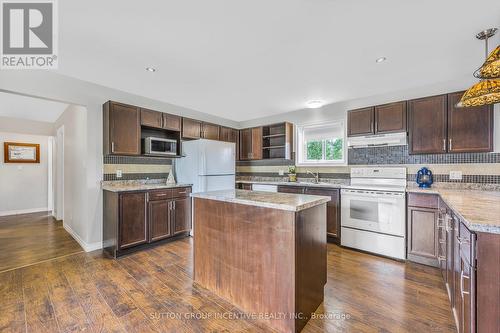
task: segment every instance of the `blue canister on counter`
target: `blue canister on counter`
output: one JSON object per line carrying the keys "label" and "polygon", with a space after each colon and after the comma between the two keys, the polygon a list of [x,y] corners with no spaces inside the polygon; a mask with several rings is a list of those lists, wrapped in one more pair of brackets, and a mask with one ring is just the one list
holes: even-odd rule
{"label": "blue canister on counter", "polygon": [[432,173],[428,168],[424,167],[422,167],[417,173],[416,182],[420,188],[430,188],[433,183],[433,177]]}

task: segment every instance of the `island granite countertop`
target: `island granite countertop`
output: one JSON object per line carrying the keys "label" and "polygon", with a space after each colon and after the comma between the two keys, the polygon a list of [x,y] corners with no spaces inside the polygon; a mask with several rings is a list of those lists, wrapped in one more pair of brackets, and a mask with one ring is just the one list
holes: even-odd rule
{"label": "island granite countertop", "polygon": [[313,195],[295,194],[257,191],[239,190],[223,190],[219,191],[214,191],[190,194],[192,197],[197,198],[213,200],[268,208],[297,212],[309,208],[325,203],[331,200],[331,197]]}

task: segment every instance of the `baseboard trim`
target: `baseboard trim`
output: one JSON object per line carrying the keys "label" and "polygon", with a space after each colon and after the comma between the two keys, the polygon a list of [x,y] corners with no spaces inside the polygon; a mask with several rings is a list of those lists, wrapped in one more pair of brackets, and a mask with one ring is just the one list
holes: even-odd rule
{"label": "baseboard trim", "polygon": [[100,242],[90,243],[90,244],[82,240],[81,238],[73,229],[63,222],[63,226],[66,231],[78,242],[85,252],[91,252],[97,250],[102,249],[102,243]]}
{"label": "baseboard trim", "polygon": [[36,208],[20,210],[4,211],[0,211],[0,216],[6,216],[17,215],[33,213],[44,212],[48,212],[50,211],[48,207],[44,207],[42,208]]}

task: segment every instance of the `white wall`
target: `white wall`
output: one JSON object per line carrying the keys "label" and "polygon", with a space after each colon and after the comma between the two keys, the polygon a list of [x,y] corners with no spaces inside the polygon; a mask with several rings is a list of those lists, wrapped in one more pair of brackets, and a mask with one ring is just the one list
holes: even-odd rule
{"label": "white wall", "polygon": [[[4,132],[0,132],[0,216],[48,210],[48,144],[49,136],[31,135]],[[4,142],[36,143],[40,145],[40,163],[4,163]]]}
{"label": "white wall", "polygon": [[[83,190],[87,188],[87,172],[86,168],[87,152],[87,112],[85,107],[70,105],[54,124],[54,136],[58,128],[64,126],[64,188],[64,215],[63,223],[66,229],[81,243],[83,247],[91,250],[100,247],[100,241],[94,242],[87,242],[92,231],[89,227],[86,207],[88,202],[87,193]],[[58,175],[57,163],[53,174]],[[61,194],[56,191],[56,202],[58,202],[57,196]],[[58,180],[56,175],[56,185]]]}
{"label": "white wall", "polygon": [[4,117],[0,117],[0,132],[9,132],[14,133],[25,134],[44,135],[51,136],[53,132],[53,123],[37,121],[23,119]]}

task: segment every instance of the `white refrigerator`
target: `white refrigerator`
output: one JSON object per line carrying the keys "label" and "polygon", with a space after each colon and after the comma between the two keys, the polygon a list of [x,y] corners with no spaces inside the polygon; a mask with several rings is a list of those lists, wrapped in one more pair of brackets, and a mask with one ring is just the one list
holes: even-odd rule
{"label": "white refrigerator", "polygon": [[220,190],[235,189],[235,144],[233,143],[202,139],[199,140],[182,142],[182,152],[185,157],[180,158],[175,161],[175,171],[178,183],[186,183],[193,184],[192,193]]}

